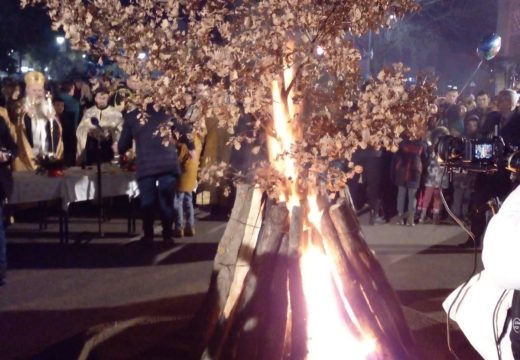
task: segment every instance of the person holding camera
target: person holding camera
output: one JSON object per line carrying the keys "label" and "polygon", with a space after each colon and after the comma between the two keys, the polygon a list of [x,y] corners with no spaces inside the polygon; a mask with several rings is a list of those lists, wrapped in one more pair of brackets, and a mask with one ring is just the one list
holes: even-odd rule
{"label": "person holding camera", "polygon": [[[520,321],[520,274],[518,271],[518,261],[517,257],[520,250],[520,243],[518,240],[518,234],[520,230],[520,188],[517,188],[508,195],[497,214],[491,219],[487,227],[484,242],[484,246],[482,254],[482,260],[486,274],[491,282],[500,289],[513,290],[513,294],[512,299],[507,311],[506,321],[505,325],[499,324],[500,328],[505,330],[509,333],[502,334],[501,339],[507,334],[512,345],[510,349],[502,348],[503,353],[502,358],[508,358],[520,359],[520,328],[518,325]],[[498,313],[500,311],[498,303],[495,307],[494,312]]]}
{"label": "person holding camera", "polygon": [[[513,184],[511,180],[510,173],[503,167],[499,167],[496,171],[477,175],[473,200],[473,207],[471,217],[471,230],[475,236],[476,244],[477,248],[481,246],[481,240],[486,227],[486,212],[490,207],[490,201],[497,198],[504,199],[513,189]],[[520,111],[518,107],[518,95],[514,90],[508,89],[502,91],[498,94],[497,101],[498,111],[492,112],[487,115],[482,131],[484,137],[491,138],[494,136],[500,136],[504,141],[506,148],[512,149],[520,145]],[[473,240],[469,239],[464,243],[460,244],[461,247],[474,247]]]}
{"label": "person holding camera", "polygon": [[0,286],[4,284],[5,280],[7,267],[6,246],[6,241],[3,218],[3,204],[8,196],[9,196],[13,186],[12,171],[11,167],[13,159],[17,156],[17,144],[12,136],[6,119],[0,116]]}

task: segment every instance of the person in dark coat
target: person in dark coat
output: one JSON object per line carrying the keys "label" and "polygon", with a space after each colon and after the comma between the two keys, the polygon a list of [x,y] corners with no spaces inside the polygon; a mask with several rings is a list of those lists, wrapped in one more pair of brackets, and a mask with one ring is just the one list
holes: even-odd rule
{"label": "person in dark coat", "polygon": [[[417,201],[416,196],[417,191],[420,186],[424,169],[427,163],[427,145],[425,141],[421,140],[411,140],[405,135],[405,139],[400,143],[399,148],[393,159],[392,169],[394,182],[398,189],[397,205],[398,215],[398,224],[405,225],[405,214],[407,215],[406,223],[410,226],[414,226],[415,209]],[[408,206],[405,213],[405,204],[408,200]]]}
{"label": "person in dark coat", "polygon": [[12,190],[13,182],[11,165],[12,161],[17,155],[17,145],[10,132],[6,119],[0,116],[0,286],[5,283],[5,279],[7,267],[6,246],[6,241],[3,218],[3,204],[10,194]]}
{"label": "person in dark coat", "polygon": [[[118,144],[118,152],[122,155],[132,147],[132,141],[135,140],[136,150],[136,162],[137,168],[136,175],[140,196],[144,236],[142,240],[143,244],[151,244],[153,240],[153,233],[154,213],[158,201],[160,210],[163,230],[162,234],[165,243],[172,243],[172,236],[182,236],[171,231],[174,219],[174,201],[175,191],[181,171],[173,132],[175,123],[173,117],[162,109],[158,109],[149,104],[146,109],[146,119],[141,119],[141,113],[139,109],[135,109],[125,114],[122,132]],[[186,141],[190,155],[194,158],[194,146],[192,141]]]}
{"label": "person in dark coat", "polygon": [[76,148],[77,144],[76,133],[80,118],[80,103],[74,96],[75,88],[74,83],[70,81],[66,81],[61,84],[61,87],[59,97],[63,102],[64,106],[64,111],[60,117],[63,133],[63,139],[64,153],[63,158],[66,166],[74,166],[76,159]]}
{"label": "person in dark coat", "polygon": [[382,159],[382,149],[373,146],[369,146],[364,149],[358,148],[354,154],[352,160],[355,164],[363,167],[363,172],[360,176],[360,180],[364,188],[370,209],[369,224],[372,225],[385,223],[386,221],[379,213],[381,205],[381,183],[383,166]]}
{"label": "person in dark coat", "polygon": [[[513,184],[510,177],[510,173],[501,166],[497,171],[491,174],[477,174],[475,187],[478,191],[473,192],[471,219],[471,230],[475,237],[476,241],[476,246],[480,247],[482,239],[486,226],[486,212],[489,208],[489,201],[494,198],[504,199],[513,189]],[[520,146],[520,109],[517,105],[518,101],[518,96],[514,90],[503,90],[498,94],[497,101],[498,111],[490,112],[486,117],[484,125],[482,129],[482,134],[488,137],[493,135],[497,127],[498,133],[503,139],[507,148]],[[473,240],[469,238],[466,242],[458,245],[462,247],[474,247]]]}

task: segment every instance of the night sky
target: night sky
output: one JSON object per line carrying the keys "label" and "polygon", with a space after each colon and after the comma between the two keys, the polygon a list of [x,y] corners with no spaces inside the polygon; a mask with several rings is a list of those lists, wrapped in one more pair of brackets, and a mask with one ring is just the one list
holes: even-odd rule
{"label": "night sky", "polygon": [[[408,16],[393,26],[391,30],[386,30],[375,36],[374,49],[376,68],[397,61],[401,61],[410,66],[414,71],[434,68],[441,84],[453,83],[461,86],[478,62],[476,47],[482,37],[497,30],[497,0],[420,0],[423,11]],[[0,69],[13,68],[12,60],[8,56],[9,50],[21,51],[44,63],[56,55],[55,36],[50,27],[50,22],[43,8],[31,8],[23,10],[19,9],[19,0],[2,0],[2,10],[0,14]],[[487,64],[477,80],[484,81],[493,64]],[[361,38],[358,45],[366,50],[366,40]]]}

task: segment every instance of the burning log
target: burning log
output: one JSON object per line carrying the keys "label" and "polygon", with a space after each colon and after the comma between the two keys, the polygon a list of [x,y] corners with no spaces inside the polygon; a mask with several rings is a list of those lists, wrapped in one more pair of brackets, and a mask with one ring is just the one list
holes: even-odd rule
{"label": "burning log", "polygon": [[[203,343],[207,344],[215,331],[217,326],[218,319],[222,316],[227,303],[228,312],[232,303],[236,302],[236,297],[239,292],[241,284],[235,277],[236,268],[238,269],[242,280],[248,265],[247,261],[253,254],[262,220],[262,204],[264,200],[262,192],[255,187],[242,184],[237,186],[236,198],[228,224],[220,242],[214,263],[210,286],[204,304],[195,320],[195,331],[201,333]],[[231,293],[233,298],[228,299]],[[234,283],[235,289],[231,290]]]}
{"label": "burning log", "polygon": [[[319,221],[312,226],[306,220],[308,209],[294,205],[289,216],[286,203],[261,202],[262,197],[253,190],[244,187],[239,190],[232,217],[219,248],[218,260],[210,289],[214,294],[210,298],[206,334],[205,349],[201,359],[210,360],[230,359],[303,360],[334,358],[375,359],[417,359],[414,343],[396,296],[375,257],[365,242],[356,218],[351,208],[343,202],[320,213]],[[239,225],[255,219],[253,211],[258,211],[256,225],[261,229],[248,232]],[[224,266],[223,259],[236,263]],[[240,241],[239,245],[229,241]]]}
{"label": "burning log", "polygon": [[289,238],[288,280],[289,288],[290,311],[291,331],[290,354],[290,359],[295,360],[304,360],[307,352],[306,309],[302,280],[299,262],[300,249],[302,248],[304,217],[303,208],[296,206],[292,208]]}
{"label": "burning log", "polygon": [[[250,262],[249,270],[241,286],[239,297],[229,312],[224,311],[223,317],[219,321],[219,327],[210,341],[208,347],[203,355],[203,359],[256,359],[264,345],[265,338],[268,333],[270,324],[266,320],[265,314],[269,307],[271,296],[271,284],[273,277],[273,273],[277,260],[284,258],[279,253],[280,247],[287,225],[287,210],[285,204],[268,206],[265,217],[257,244]],[[281,321],[285,326],[285,321]]]}
{"label": "burning log", "polygon": [[[390,358],[397,359],[416,359],[417,355],[413,338],[405,320],[403,312],[396,295],[385,275],[383,269],[366,243],[357,218],[351,207],[349,207],[344,201],[330,207],[329,213],[342,248],[342,257],[354,275],[349,279],[358,283],[359,289],[363,294],[365,303],[361,307],[359,312],[363,326],[371,328],[375,333],[384,350],[390,354]],[[366,312],[366,305],[372,311]],[[352,286],[349,291],[354,291]]]}

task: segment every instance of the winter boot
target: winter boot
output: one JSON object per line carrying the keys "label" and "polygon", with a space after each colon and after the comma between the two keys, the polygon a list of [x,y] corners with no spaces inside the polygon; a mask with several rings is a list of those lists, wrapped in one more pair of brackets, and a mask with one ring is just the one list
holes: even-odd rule
{"label": "winter boot", "polygon": [[411,226],[411,227],[415,226],[415,215],[414,213],[410,213],[409,215],[408,213],[407,220],[407,226]]}

